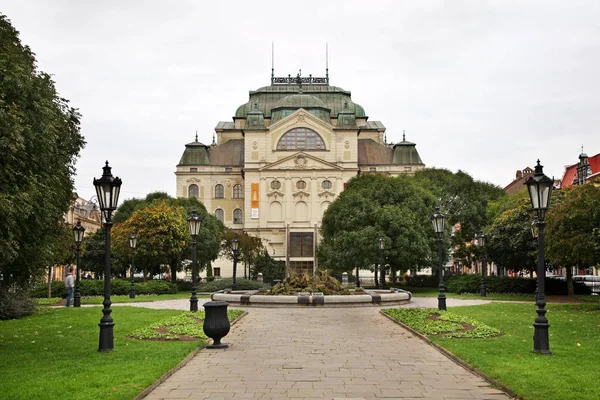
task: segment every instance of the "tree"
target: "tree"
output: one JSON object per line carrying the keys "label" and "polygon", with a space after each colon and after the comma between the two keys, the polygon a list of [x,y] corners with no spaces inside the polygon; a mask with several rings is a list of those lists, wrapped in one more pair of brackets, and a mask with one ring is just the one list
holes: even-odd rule
{"label": "tree", "polygon": [[454,257],[459,259],[465,264],[470,265],[472,252],[469,246],[476,234],[480,233],[489,222],[486,217],[486,210],[489,202],[505,196],[504,191],[499,187],[486,182],[476,181],[469,175],[461,170],[456,173],[443,169],[428,168],[415,173],[414,178],[418,185],[426,189],[438,199],[436,204],[447,219],[447,225],[460,227],[451,235],[451,245],[454,250]]}
{"label": "tree", "polygon": [[5,287],[12,284],[25,285],[32,276],[36,276],[56,259],[54,243],[62,233],[61,221],[70,204],[73,189],[74,163],[85,143],[80,133],[80,115],[76,109],[69,106],[67,100],[59,96],[50,75],[37,70],[35,57],[30,48],[21,44],[18,33],[4,15],[0,14],[0,172],[0,255],[0,286]]}
{"label": "tree", "polygon": [[416,185],[412,178],[404,176],[394,177],[369,174],[354,178],[349,181],[346,189],[329,207],[323,216],[322,229],[323,238],[318,247],[319,264],[326,267],[335,273],[352,272],[356,268],[366,268],[373,269],[379,262],[381,255],[378,244],[378,237],[384,237],[386,244],[384,255],[393,272],[422,267],[429,264],[434,241],[429,219],[434,202],[433,196],[424,189]]}
{"label": "tree", "polygon": [[150,266],[151,273],[156,273],[158,267],[162,264],[169,264],[180,255],[185,247],[189,235],[187,229],[183,207],[171,206],[165,201],[158,200],[147,207],[138,209],[125,221],[115,226],[113,230],[114,243],[113,248],[116,253],[120,253],[122,257],[128,257],[130,253],[129,240],[131,233],[135,232],[138,238],[136,250],[136,258],[141,266]]}
{"label": "tree", "polygon": [[231,246],[231,242],[234,236],[237,237],[239,245],[238,248],[238,261],[244,268],[244,277],[245,279],[248,275],[245,268],[250,268],[255,265],[256,260],[265,250],[265,248],[261,238],[249,235],[244,232],[237,232],[231,229],[226,228],[223,236],[223,240],[221,248],[221,255],[232,260],[233,258],[233,252]]}
{"label": "tree", "polygon": [[518,271],[522,270],[535,271],[537,263],[537,245],[532,236],[531,225],[533,218],[528,192],[523,191],[511,196],[505,197],[489,204],[490,212],[488,216],[492,221],[486,232],[486,252],[489,260],[493,261],[498,267]]}
{"label": "tree", "polygon": [[569,294],[573,294],[571,265],[581,266],[597,265],[600,261],[600,244],[598,232],[600,225],[600,188],[590,184],[579,186],[573,186],[561,190],[563,196],[552,196],[555,201],[547,215],[546,241],[545,254],[552,264],[559,266],[566,267],[569,287]]}

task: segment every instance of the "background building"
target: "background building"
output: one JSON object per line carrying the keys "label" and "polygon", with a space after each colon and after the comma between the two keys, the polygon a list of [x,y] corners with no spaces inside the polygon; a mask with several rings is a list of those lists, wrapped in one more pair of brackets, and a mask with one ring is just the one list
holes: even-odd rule
{"label": "background building", "polygon": [[[250,92],[248,101],[237,108],[233,121],[219,122],[215,128],[216,138],[210,146],[196,141],[187,144],[176,170],[177,197],[196,197],[227,226],[263,238],[275,258],[286,261],[287,271],[306,272],[312,273],[317,267],[315,247],[319,239],[319,229],[323,213],[335,198],[343,191],[348,180],[360,173],[378,173],[390,175],[411,174],[424,167],[415,144],[404,140],[396,144],[386,143],[385,125],[378,121],[370,121],[364,109],[352,100],[350,91],[329,85],[329,78],[303,77],[272,77],[270,85]],[[230,262],[217,261],[215,265],[223,276],[229,276]]]}

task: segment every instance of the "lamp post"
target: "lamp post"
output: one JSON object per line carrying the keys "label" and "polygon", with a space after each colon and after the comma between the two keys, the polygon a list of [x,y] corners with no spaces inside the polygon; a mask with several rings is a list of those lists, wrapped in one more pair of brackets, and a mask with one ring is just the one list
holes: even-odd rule
{"label": "lamp post", "polygon": [[239,245],[239,241],[236,235],[233,237],[231,245],[233,253],[233,273],[232,290],[236,290],[236,275],[237,261]]}
{"label": "lamp post", "polygon": [[438,306],[438,310],[447,310],[446,301],[444,281],[443,274],[443,250],[442,237],[444,230],[445,220],[445,216],[440,212],[439,207],[436,207],[434,215],[432,217],[432,221],[435,232],[437,236],[438,245],[439,263],[439,283]]}
{"label": "lamp post", "polygon": [[197,261],[196,254],[197,238],[201,224],[202,218],[197,215],[195,208],[187,220],[189,232],[192,238],[192,283],[191,290],[190,307],[190,311],[194,312],[198,311],[198,300],[196,291],[197,289]]}
{"label": "lamp post", "polygon": [[[534,218],[531,226],[532,237],[537,247],[537,242],[539,234],[538,216],[534,214]],[[537,279],[536,278],[535,299],[537,303],[538,294],[539,290],[539,283]]]}
{"label": "lamp post", "polygon": [[[380,237],[378,240],[380,253],[380,274],[381,287],[382,289],[385,285],[385,274],[384,257],[385,241],[384,237]],[[376,286],[380,286],[379,284]]]}
{"label": "lamp post", "polygon": [[135,233],[131,233],[129,240],[129,244],[131,251],[131,257],[130,280],[131,281],[130,288],[130,298],[135,298],[134,274],[135,269],[134,266],[134,261],[137,242],[137,238]]}
{"label": "lamp post", "polygon": [[478,241],[478,245],[481,249],[481,257],[482,255],[481,264],[481,269],[482,269],[481,273],[482,275],[480,296],[486,297],[486,281],[487,269],[485,253],[485,239],[486,241],[485,235],[482,233],[477,236]]}
{"label": "lamp post", "polygon": [[112,213],[116,210],[122,182],[120,178],[114,177],[111,172],[111,168],[106,161],[101,178],[93,180],[104,221],[105,233],[105,258],[103,316],[100,321],[99,325],[100,329],[99,343],[99,347],[98,351],[110,351],[114,349],[114,341],[113,332],[114,322],[111,316],[111,302],[110,298],[111,270],[110,260],[111,252],[110,233],[112,225]]}
{"label": "lamp post", "polygon": [[81,307],[80,281],[80,268],[79,266],[80,262],[81,244],[83,240],[84,236],[85,228],[81,224],[80,220],[78,220],[76,225],[73,228],[74,239],[76,244],[76,277],[74,298],[73,307]]}
{"label": "lamp post", "polygon": [[554,181],[548,177],[543,173],[543,167],[538,159],[534,172],[534,175],[529,177],[525,183],[528,187],[532,208],[536,212],[538,219],[537,227],[538,231],[538,241],[537,273],[538,293],[536,297],[537,313],[538,314],[533,324],[534,328],[534,347],[532,351],[536,353],[551,354],[549,347],[549,323],[545,316],[546,312],[545,285],[544,241],[544,231],[545,225],[544,218],[549,206]]}

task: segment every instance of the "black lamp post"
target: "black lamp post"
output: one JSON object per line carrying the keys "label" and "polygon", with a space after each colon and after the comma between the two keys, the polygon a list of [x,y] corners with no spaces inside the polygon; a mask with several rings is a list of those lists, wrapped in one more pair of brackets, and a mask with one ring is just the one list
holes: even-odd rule
{"label": "black lamp post", "polygon": [[538,315],[534,322],[534,345],[533,352],[545,354],[551,354],[549,347],[549,323],[545,316],[546,312],[545,285],[544,241],[544,231],[545,225],[544,218],[549,206],[554,181],[548,177],[543,173],[543,168],[538,159],[533,176],[529,177],[525,183],[527,185],[532,205],[532,209],[536,212],[538,219],[537,227],[538,231],[538,248],[537,273],[538,293],[536,297],[536,304],[538,308],[536,311]]}
{"label": "black lamp post", "polygon": [[[538,216],[534,214],[534,219],[531,225],[532,238],[536,245],[537,247],[537,242],[539,234]],[[537,303],[537,301],[539,290],[539,282],[536,278],[535,298]]]}
{"label": "black lamp post", "polygon": [[437,236],[438,245],[439,261],[439,266],[438,270],[439,276],[439,283],[438,306],[438,310],[447,310],[446,301],[444,281],[443,274],[443,251],[442,236],[444,231],[445,221],[445,216],[440,212],[439,207],[436,207],[434,215],[432,217],[432,221],[434,229]]}
{"label": "black lamp post", "polygon": [[80,281],[80,268],[79,266],[80,262],[81,244],[83,240],[84,236],[85,228],[81,224],[80,220],[78,220],[76,225],[73,228],[74,239],[76,244],[76,278],[74,298],[73,307],[81,307]]}
{"label": "black lamp post", "polygon": [[114,322],[111,316],[111,304],[110,296],[111,274],[110,256],[111,252],[110,233],[112,225],[112,213],[116,210],[122,182],[120,178],[114,177],[111,172],[111,168],[106,161],[101,178],[93,180],[104,221],[105,233],[105,258],[103,316],[100,321],[99,325],[100,329],[99,346],[99,351],[110,351],[114,349],[114,345],[113,332]]}
{"label": "black lamp post", "polygon": [[197,261],[196,256],[197,236],[198,236],[202,220],[202,218],[197,215],[195,210],[193,210],[191,215],[187,220],[189,232],[192,238],[192,283],[191,290],[190,307],[190,311],[194,312],[198,311],[198,300],[196,291],[197,289]]}
{"label": "black lamp post", "polygon": [[481,249],[481,267],[482,271],[481,272],[482,276],[481,283],[481,289],[480,296],[486,297],[486,281],[487,269],[485,253],[485,239],[486,241],[485,235],[482,233],[477,236],[477,241],[478,245]]}
{"label": "black lamp post", "polygon": [[239,245],[239,241],[236,235],[233,237],[231,245],[233,253],[233,275],[232,290],[236,290],[236,275],[237,261]]}
{"label": "black lamp post", "polygon": [[137,242],[137,238],[135,233],[131,233],[129,240],[129,244],[131,251],[131,257],[130,280],[131,281],[130,288],[130,298],[135,298],[134,274],[135,269],[134,266],[134,261]]}
{"label": "black lamp post", "polygon": [[385,272],[384,257],[385,241],[384,237],[380,237],[378,240],[380,253],[380,274],[381,288],[385,287]]}

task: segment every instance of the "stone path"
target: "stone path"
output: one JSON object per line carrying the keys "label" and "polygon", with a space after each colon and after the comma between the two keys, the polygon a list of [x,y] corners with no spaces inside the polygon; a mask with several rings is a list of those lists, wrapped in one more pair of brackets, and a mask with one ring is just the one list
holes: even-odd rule
{"label": "stone path", "polygon": [[[491,387],[486,381],[453,362],[438,351],[380,314],[378,307],[350,308],[248,308],[249,314],[233,326],[228,336],[222,340],[231,346],[224,350],[202,349],[191,361],[146,396],[148,400],[171,399],[353,399],[509,399],[507,395]],[[187,309],[189,302],[176,300],[163,302],[147,303],[150,307]],[[430,299],[417,299],[411,305],[431,306]],[[459,300],[449,299],[448,306],[464,303]]]}

